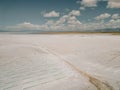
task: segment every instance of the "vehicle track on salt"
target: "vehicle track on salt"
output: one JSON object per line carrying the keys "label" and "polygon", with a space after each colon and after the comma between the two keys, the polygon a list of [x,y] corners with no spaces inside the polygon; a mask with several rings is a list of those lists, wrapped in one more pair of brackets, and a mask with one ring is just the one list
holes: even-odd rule
{"label": "vehicle track on salt", "polygon": [[57,53],[52,50],[49,49],[45,47],[40,47],[47,52],[52,54],[59,58],[61,59],[59,60],[62,60],[65,64],[70,66],[72,69],[76,71],[80,74],[87,78],[91,84],[93,84],[97,89],[98,90],[115,90],[107,81],[98,79],[99,78],[96,78],[88,73],[87,73],[84,71],[78,68],[74,65],[72,63],[68,62],[69,61],[65,59],[67,58],[61,57],[63,56]]}

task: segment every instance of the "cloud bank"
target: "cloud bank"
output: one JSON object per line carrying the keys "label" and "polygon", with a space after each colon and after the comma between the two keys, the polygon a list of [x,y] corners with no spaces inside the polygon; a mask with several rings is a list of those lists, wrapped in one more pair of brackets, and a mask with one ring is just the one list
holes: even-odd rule
{"label": "cloud bank", "polygon": [[100,15],[94,18],[97,20],[103,20],[110,17],[111,15],[109,13],[105,13]]}
{"label": "cloud bank", "polygon": [[81,5],[83,5],[85,7],[96,7],[97,5],[97,0],[82,0]]}

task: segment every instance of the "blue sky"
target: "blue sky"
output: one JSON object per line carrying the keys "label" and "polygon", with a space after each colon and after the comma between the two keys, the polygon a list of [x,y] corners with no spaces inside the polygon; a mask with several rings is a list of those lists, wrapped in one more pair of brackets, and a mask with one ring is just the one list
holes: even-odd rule
{"label": "blue sky", "polygon": [[0,29],[5,30],[10,30],[8,31],[15,30],[85,30],[111,28],[120,28],[120,0],[0,0]]}
{"label": "blue sky", "polygon": [[[3,23],[3,25],[7,25],[20,23],[25,21],[29,21],[33,23],[40,24],[40,23],[44,23],[44,19],[46,18],[42,17],[41,12],[49,12],[53,10],[57,11],[62,13],[65,12],[66,7],[67,8],[73,9],[77,9],[76,1],[74,0],[0,0],[0,20],[4,21],[5,22],[0,22],[1,26]],[[78,6],[79,8],[79,5]]]}

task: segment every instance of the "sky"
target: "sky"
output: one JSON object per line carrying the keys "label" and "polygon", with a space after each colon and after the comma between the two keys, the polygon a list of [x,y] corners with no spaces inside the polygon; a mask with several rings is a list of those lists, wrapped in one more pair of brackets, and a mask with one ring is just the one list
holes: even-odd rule
{"label": "sky", "polygon": [[60,31],[58,30],[65,31],[83,31],[90,30],[103,29],[112,28],[110,29],[120,28],[120,0],[0,0],[0,30],[5,31],[19,31],[30,30],[49,31]]}

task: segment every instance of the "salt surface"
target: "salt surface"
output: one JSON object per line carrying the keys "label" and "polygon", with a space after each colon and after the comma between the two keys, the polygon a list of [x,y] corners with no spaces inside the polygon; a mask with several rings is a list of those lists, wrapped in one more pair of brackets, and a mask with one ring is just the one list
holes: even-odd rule
{"label": "salt surface", "polygon": [[120,56],[120,36],[110,35],[79,35],[74,34],[72,35],[0,35],[0,90],[81,90],[79,89],[86,90],[95,90],[97,89],[95,85],[92,84],[94,83],[89,82],[89,79],[79,73],[70,66],[63,61],[67,61],[71,63],[76,67],[86,73],[104,82],[105,81],[106,82],[116,90],[120,90],[120,62],[119,64]]}

